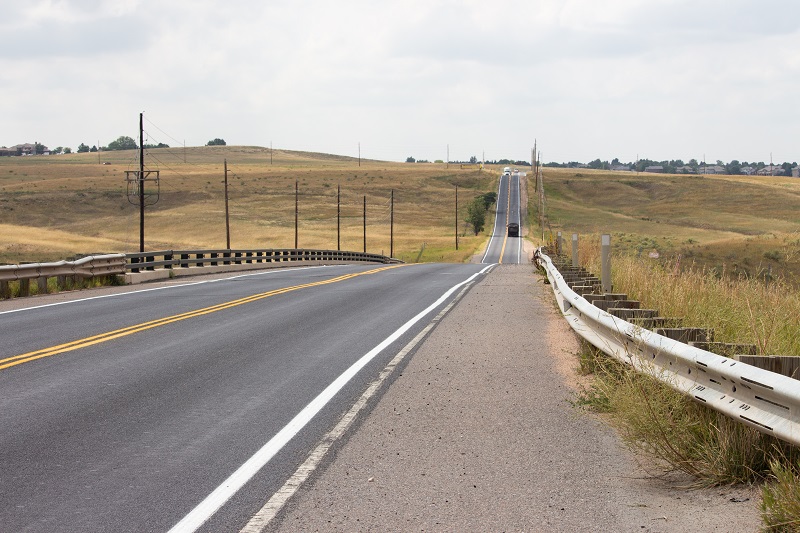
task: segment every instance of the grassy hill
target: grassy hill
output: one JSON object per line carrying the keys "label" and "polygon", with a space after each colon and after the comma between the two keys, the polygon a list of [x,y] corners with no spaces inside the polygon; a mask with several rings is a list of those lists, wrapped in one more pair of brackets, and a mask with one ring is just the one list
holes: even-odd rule
{"label": "grassy hill", "polygon": [[[299,183],[299,248],[337,249],[337,185],[341,186],[341,249],[363,250],[363,197],[367,196],[367,251],[390,254],[390,193],[394,188],[394,256],[406,260],[465,261],[483,245],[487,236],[470,236],[463,221],[469,199],[495,189],[499,171],[461,170],[458,165],[387,163],[323,154],[274,150],[257,147],[217,146],[213,147],[149,149],[145,155],[146,169],[160,170],[160,201],[146,210],[145,237],[147,250],[225,247],[223,160],[228,162],[231,248],[294,248],[295,180]],[[126,197],[125,170],[138,170],[137,150],[48,156],[0,158],[0,263],[58,260],[81,254],[139,251],[139,210]],[[461,214],[459,251],[455,251],[455,184],[459,186]]]}
{"label": "grassy hill", "polygon": [[[545,168],[544,175],[547,203],[546,212],[553,231],[563,231],[565,235],[610,233],[615,250],[619,253],[647,256],[652,252],[658,252],[660,261],[681,261],[681,267],[692,264],[722,272],[749,276],[780,275],[797,283],[800,279],[800,179],[780,177],[672,175]],[[531,180],[530,198],[535,203]],[[531,209],[534,220],[536,211]]]}

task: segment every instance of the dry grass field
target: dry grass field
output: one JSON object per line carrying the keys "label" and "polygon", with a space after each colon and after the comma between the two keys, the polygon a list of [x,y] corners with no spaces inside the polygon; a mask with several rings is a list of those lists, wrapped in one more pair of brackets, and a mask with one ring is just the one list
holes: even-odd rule
{"label": "dry grass field", "polygon": [[[359,251],[363,249],[363,197],[367,197],[367,252],[390,254],[390,193],[394,190],[394,256],[407,261],[466,261],[484,245],[487,236],[470,236],[464,221],[467,203],[476,195],[495,190],[500,170],[461,170],[458,165],[378,162],[322,154],[227,146],[148,150],[145,155],[146,169],[160,171],[160,201],[146,210],[145,237],[147,250],[212,248],[225,249],[224,186],[223,160],[228,162],[231,248],[294,248],[295,180],[299,185],[299,248],[337,249],[337,186],[341,187],[341,249]],[[137,150],[50,156],[0,158],[0,263],[59,260],[85,254],[139,251],[139,210],[126,197],[125,170],[138,170]],[[455,251],[455,185],[459,185],[460,248]]]}
{"label": "dry grass field", "polygon": [[[716,272],[753,277],[780,276],[796,284],[800,281],[800,179],[781,177],[713,176],[616,173],[583,169],[558,169],[544,168],[544,177],[547,202],[546,212],[552,231],[563,231],[567,239],[575,232],[594,239],[601,233],[610,233],[615,252],[646,257],[652,252],[658,252],[658,261],[710,269]],[[536,221],[535,198],[532,188],[533,180],[529,180],[532,219]]]}

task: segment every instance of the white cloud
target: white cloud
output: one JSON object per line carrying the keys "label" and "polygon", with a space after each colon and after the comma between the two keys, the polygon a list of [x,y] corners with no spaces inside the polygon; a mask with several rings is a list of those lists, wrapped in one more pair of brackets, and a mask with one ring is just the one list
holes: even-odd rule
{"label": "white cloud", "polygon": [[370,2],[363,0],[239,1],[49,1],[10,5],[0,23],[0,86],[4,123],[0,145],[37,140],[49,145],[104,144],[135,129],[139,111],[174,137],[195,146],[217,136],[234,143],[356,154],[359,140],[365,157],[442,159],[449,143],[452,158],[467,158],[486,150],[487,157],[528,158],[533,139],[537,137],[547,160],[581,160],[642,157],[687,159],[705,151],[710,159],[752,159],[771,150],[787,161],[798,159],[791,139],[796,106],[793,99],[800,77],[799,34],[800,4],[786,0],[594,0],[486,1],[425,0]]}

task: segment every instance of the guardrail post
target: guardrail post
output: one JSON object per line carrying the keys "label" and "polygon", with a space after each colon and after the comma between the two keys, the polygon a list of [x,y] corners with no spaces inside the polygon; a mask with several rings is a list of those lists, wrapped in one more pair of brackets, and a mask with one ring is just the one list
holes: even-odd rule
{"label": "guardrail post", "polygon": [[563,252],[563,246],[562,233],[560,230],[558,233],[557,231],[556,248],[556,255],[561,255]]}
{"label": "guardrail post", "polygon": [[578,246],[578,234],[573,232],[572,237],[572,267],[579,267]]}
{"label": "guardrail post", "polygon": [[23,296],[25,297],[30,296],[30,279],[19,279],[19,296]]}
{"label": "guardrail post", "polygon": [[47,281],[48,278],[45,276],[40,276],[37,280],[37,289],[38,289],[37,293],[40,294],[47,294],[48,290]]}
{"label": "guardrail post", "polygon": [[[164,255],[164,260],[167,261],[172,261],[173,259],[173,254],[171,253],[169,253]],[[167,264],[169,265],[165,265],[165,268],[170,269],[174,268],[172,264]]]}
{"label": "guardrail post", "polygon": [[604,293],[612,293],[611,268],[611,238],[610,234],[603,234],[601,237],[601,261],[602,267],[601,279],[602,289]]}
{"label": "guardrail post", "polygon": [[8,281],[0,281],[0,299],[8,299],[11,297],[11,293]]}

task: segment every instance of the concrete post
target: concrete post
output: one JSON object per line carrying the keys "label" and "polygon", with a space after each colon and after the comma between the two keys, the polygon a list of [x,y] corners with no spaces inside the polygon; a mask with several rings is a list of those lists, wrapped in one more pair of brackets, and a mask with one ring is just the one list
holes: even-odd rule
{"label": "concrete post", "polygon": [[602,289],[604,293],[612,293],[611,268],[611,238],[610,234],[603,234],[601,237],[601,258],[602,268],[601,279]]}
{"label": "concrete post", "polygon": [[557,255],[561,255],[563,252],[563,244],[562,233],[563,232],[559,231],[557,232],[556,251]]}
{"label": "concrete post", "polygon": [[578,234],[573,232],[572,237],[572,267],[579,267],[578,246]]}

